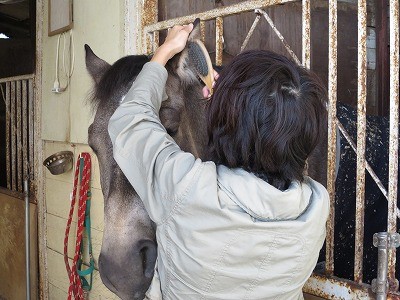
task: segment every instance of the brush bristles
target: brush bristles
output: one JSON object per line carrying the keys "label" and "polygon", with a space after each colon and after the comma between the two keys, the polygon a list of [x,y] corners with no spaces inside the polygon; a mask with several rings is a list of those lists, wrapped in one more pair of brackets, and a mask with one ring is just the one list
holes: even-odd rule
{"label": "brush bristles", "polygon": [[191,62],[200,76],[206,77],[209,73],[207,61],[201,47],[195,42],[189,42],[188,47],[188,53],[190,62]]}

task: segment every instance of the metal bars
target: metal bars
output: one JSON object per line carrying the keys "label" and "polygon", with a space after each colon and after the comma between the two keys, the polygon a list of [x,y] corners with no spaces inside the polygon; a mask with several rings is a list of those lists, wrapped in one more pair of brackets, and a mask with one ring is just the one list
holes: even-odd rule
{"label": "metal bars", "polygon": [[215,26],[216,28],[216,54],[215,63],[217,66],[221,66],[222,65],[223,47],[223,18],[221,17],[217,17]]}
{"label": "metal bars", "polygon": [[240,51],[241,53],[244,50],[247,45],[249,40],[253,33],[260,20],[261,17],[259,13],[256,12],[257,14],[255,19],[244,41],[242,44]]}
{"label": "metal bars", "polygon": [[310,29],[311,9],[310,0],[302,0],[302,63],[305,68],[310,69],[311,59],[310,49],[311,49]]}
{"label": "metal bars", "polygon": [[23,76],[0,79],[0,84],[5,91],[4,97],[6,107],[5,124],[6,146],[5,144],[6,176],[6,188],[12,192],[16,192],[22,195],[23,191],[23,181],[30,175],[32,179],[33,173],[34,145],[34,103],[33,74],[27,76]]}
{"label": "metal bars", "polygon": [[[390,124],[390,134],[389,187],[387,191],[365,158],[366,146],[366,104],[367,82],[367,59],[366,50],[367,28],[367,0],[358,0],[358,69],[357,146],[352,140],[336,117],[337,87],[337,22],[338,0],[329,0],[329,49],[328,94],[329,98],[328,153],[328,180],[327,187],[331,201],[331,209],[327,229],[327,253],[325,267],[327,275],[334,275],[334,261],[333,257],[334,241],[334,223],[335,213],[334,208],[336,144],[337,128],[339,128],[343,135],[357,154],[356,205],[356,220],[354,278],[356,283],[331,277],[324,277],[314,274],[305,287],[305,291],[331,299],[339,299],[342,291],[344,299],[351,297],[372,297],[370,286],[362,283],[362,271],[364,228],[365,174],[365,169],[369,172],[388,201],[389,210],[388,217],[388,229],[389,233],[396,231],[396,214],[400,213],[396,205],[397,195],[398,136],[399,66],[399,0],[390,0],[390,85],[390,103],[391,107]],[[280,4],[295,2],[295,0],[272,0],[256,1],[243,1],[234,5],[219,7],[209,11],[159,22],[150,22],[148,16],[155,20],[153,13],[148,11],[145,15],[146,21],[142,22],[143,35],[142,50],[145,52],[149,50],[148,40],[158,41],[154,34],[159,31],[166,29],[176,24],[185,24],[191,22],[196,18],[201,18],[201,37],[204,42],[205,28],[205,21],[215,20],[216,40],[216,64],[220,65],[222,61],[223,39],[223,17],[254,10],[257,15],[242,45],[240,52],[244,50],[250,38],[263,15],[297,63],[302,64],[309,69],[311,65],[311,44],[310,40],[311,24],[311,9],[310,0],[301,0],[302,6],[302,53],[301,62],[294,54],[266,12],[261,9]],[[389,251],[389,289],[388,299],[394,299],[390,292],[396,291],[396,284],[394,271],[395,261],[394,252]],[[155,0],[145,0],[144,2],[158,2]]]}
{"label": "metal bars", "polygon": [[[296,2],[296,0],[253,0],[251,1],[243,1],[237,4],[228,6],[224,6],[220,7],[204,12],[185,16],[167,20],[155,23],[148,23],[151,25],[145,24],[148,26],[143,26],[144,35],[145,34],[156,31],[167,29],[177,24],[186,24],[194,21],[194,19],[199,18],[204,21],[215,19],[218,17],[228,16],[250,11],[254,10],[261,7],[265,7],[292,2]],[[149,2],[151,0],[146,0]]]}
{"label": "metal bars", "polygon": [[262,14],[269,24],[278,37],[281,42],[282,42],[284,46],[295,62],[299,65],[301,65],[301,63],[297,56],[293,51],[290,46],[286,41],[283,36],[279,31],[274,24],[272,20],[269,16],[264,10],[258,9],[257,8],[256,12]]}
{"label": "metal bars", "polygon": [[[388,197],[388,227],[387,229],[389,233],[394,233],[398,230],[396,226],[397,192],[398,180],[397,176],[398,172],[398,143],[399,103],[399,0],[390,0],[389,5],[390,42],[390,117],[389,160],[389,174]],[[398,284],[395,278],[396,249],[389,249],[389,289],[397,291],[398,287]]]}
{"label": "metal bars", "polygon": [[[328,141],[336,141],[336,113],[337,91],[337,0],[329,1],[329,62],[328,79],[329,77],[328,88],[328,96],[329,100],[328,115]],[[335,208],[335,176],[336,154],[336,143],[331,142],[327,144],[328,149],[327,160],[328,158],[327,179],[327,188],[330,198],[330,212],[327,224],[326,247],[326,273],[329,275],[333,275],[334,267],[334,230]]]}
{"label": "metal bars", "polygon": [[365,160],[366,132],[366,96],[367,72],[366,74],[367,66],[366,48],[367,30],[366,22],[367,20],[367,5],[366,0],[359,0],[358,3],[358,95],[357,118],[357,165],[356,188],[356,211],[355,234],[355,252],[354,275],[355,282],[362,283],[362,266],[363,252],[364,230],[364,215],[365,205],[364,201],[365,197],[365,169],[366,165]]}

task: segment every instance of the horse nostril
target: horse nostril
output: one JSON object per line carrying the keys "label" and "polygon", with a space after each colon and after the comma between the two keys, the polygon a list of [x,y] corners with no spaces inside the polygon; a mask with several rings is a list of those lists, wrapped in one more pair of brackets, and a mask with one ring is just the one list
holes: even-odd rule
{"label": "horse nostril", "polygon": [[157,248],[156,243],[150,240],[143,240],[138,243],[139,245],[139,253],[141,257],[142,261],[143,271],[145,277],[150,278],[153,276],[155,263],[157,256]]}

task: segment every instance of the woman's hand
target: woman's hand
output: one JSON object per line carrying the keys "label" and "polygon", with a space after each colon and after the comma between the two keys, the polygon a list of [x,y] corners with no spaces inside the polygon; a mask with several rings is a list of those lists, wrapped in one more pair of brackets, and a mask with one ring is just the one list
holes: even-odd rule
{"label": "woman's hand", "polygon": [[165,66],[168,60],[172,58],[176,54],[182,51],[186,44],[189,35],[193,28],[193,24],[186,25],[176,25],[171,29],[169,31],[165,41],[156,51],[154,55],[150,61],[155,61]]}
{"label": "woman's hand", "polygon": [[[205,98],[210,98],[211,96],[211,92],[208,88],[207,86],[204,86],[202,90],[203,96]],[[213,71],[214,79],[212,87],[213,87],[214,89],[215,83],[218,79],[219,78],[219,74],[214,70]]]}

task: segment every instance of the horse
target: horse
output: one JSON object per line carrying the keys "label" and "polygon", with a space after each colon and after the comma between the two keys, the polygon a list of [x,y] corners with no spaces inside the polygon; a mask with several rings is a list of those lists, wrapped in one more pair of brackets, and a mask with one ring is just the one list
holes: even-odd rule
{"label": "horse", "polygon": [[[124,175],[113,158],[112,144],[107,131],[108,121],[120,103],[121,99],[127,92],[144,64],[149,61],[149,57],[141,55],[123,57],[111,65],[96,56],[89,46],[85,44],[87,69],[94,82],[91,103],[95,112],[94,122],[88,128],[88,142],[99,160],[101,186],[104,198],[104,229],[102,245],[98,263],[100,275],[103,282],[108,288],[122,299],[143,299],[144,295],[150,284],[153,275],[157,252],[155,233],[155,226],[150,219],[139,197]],[[195,156],[204,160],[211,159],[207,150],[208,137],[207,136],[205,111],[208,99],[203,99],[202,91],[203,85],[196,74],[195,68],[188,59],[188,51],[186,47],[182,52],[174,56],[167,64],[168,77],[166,85],[167,100],[162,103],[159,115],[162,123],[171,136],[184,151],[190,152]],[[326,172],[322,166],[326,166],[326,139],[323,139],[308,160],[308,172],[310,176],[321,182],[326,183]],[[201,38],[199,26],[195,26],[189,37],[189,41]]]}

